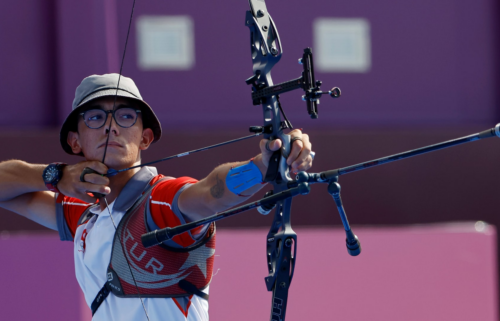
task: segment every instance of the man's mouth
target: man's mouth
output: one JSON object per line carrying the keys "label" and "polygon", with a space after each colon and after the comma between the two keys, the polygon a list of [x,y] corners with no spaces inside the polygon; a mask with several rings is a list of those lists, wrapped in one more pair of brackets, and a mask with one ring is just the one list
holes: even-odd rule
{"label": "man's mouth", "polygon": [[[109,142],[108,143],[108,147],[114,146],[115,147],[122,147],[124,146],[116,142],[112,141],[111,141]],[[102,143],[102,144],[97,147],[99,148],[104,147],[106,146],[106,142]]]}

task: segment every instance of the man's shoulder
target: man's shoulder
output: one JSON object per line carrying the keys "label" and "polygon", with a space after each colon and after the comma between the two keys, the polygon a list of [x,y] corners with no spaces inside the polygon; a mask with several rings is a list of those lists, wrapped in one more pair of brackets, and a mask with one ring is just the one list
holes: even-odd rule
{"label": "man's shoulder", "polygon": [[[178,203],[178,199],[183,190],[199,181],[190,177],[183,177],[175,178],[169,177],[156,184],[152,191],[149,200],[148,224],[151,230],[178,226],[186,223],[186,219],[179,209]],[[174,236],[172,240],[167,242],[169,246],[182,248],[190,246],[200,240],[207,230],[207,226],[200,226],[188,232]],[[165,176],[159,175],[150,182],[153,185]]]}
{"label": "man's shoulder", "polygon": [[84,202],[79,199],[58,194],[56,198],[56,215],[58,224],[58,228],[61,240],[72,240],[76,232],[80,219],[86,210],[94,204]]}
{"label": "man's shoulder", "polygon": [[167,176],[161,174],[156,176],[151,180],[149,184],[154,187],[151,193],[151,198],[162,197],[174,197],[176,193],[185,187],[189,186],[198,182],[199,181],[195,179],[190,177],[180,177],[176,178]]}

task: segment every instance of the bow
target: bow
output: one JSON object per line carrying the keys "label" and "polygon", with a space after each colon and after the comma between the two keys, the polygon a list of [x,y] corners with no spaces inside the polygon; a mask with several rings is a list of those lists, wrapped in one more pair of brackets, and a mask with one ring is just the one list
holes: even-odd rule
{"label": "bow", "polygon": [[[246,12],[245,25],[250,29],[251,39],[251,54],[253,65],[253,75],[245,81],[252,86],[252,100],[254,105],[262,105],[263,115],[263,125],[251,127],[250,132],[263,133],[265,138],[270,140],[281,139],[282,147],[272,155],[264,181],[272,184],[273,190],[268,192],[264,199],[229,210],[198,221],[173,228],[168,228],[147,233],[141,238],[145,247],[158,245],[163,241],[170,239],[175,235],[185,232],[195,227],[231,216],[253,208],[260,208],[261,212],[267,213],[274,208],[274,218],[267,238],[267,258],[269,275],[265,279],[267,290],[273,292],[272,303],[271,320],[285,320],[288,291],[294,272],[296,253],[297,236],[291,226],[291,205],[293,196],[309,193],[309,182],[296,182],[290,177],[290,170],[286,162],[291,150],[291,137],[283,132],[286,129],[293,129],[291,122],[287,119],[279,100],[279,95],[292,90],[301,89],[305,92],[303,99],[307,105],[307,110],[311,118],[315,119],[319,116],[317,106],[323,93],[335,98],[340,96],[340,89],[335,88],[327,92],[320,91],[321,81],[315,81],[312,50],[307,47],[300,61],[303,66],[303,71],[301,77],[282,83],[274,85],[271,76],[271,70],[275,64],[279,62],[283,52],[278,32],[275,24],[268,12],[264,0],[249,0],[250,10]],[[353,256],[360,253],[359,243],[356,238]]]}

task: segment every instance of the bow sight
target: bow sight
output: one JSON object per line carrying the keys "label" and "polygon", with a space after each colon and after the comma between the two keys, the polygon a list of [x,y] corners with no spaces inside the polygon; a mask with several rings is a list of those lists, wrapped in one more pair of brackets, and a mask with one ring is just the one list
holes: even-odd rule
{"label": "bow sight", "polygon": [[[328,94],[333,98],[338,98],[341,94],[340,88],[334,86],[329,92],[324,92],[319,89],[323,82],[316,80],[315,82],[312,48],[306,48],[304,51],[303,57],[298,60],[299,64],[303,65],[303,69],[302,76],[298,78],[272,86],[268,86],[265,82],[259,82],[261,74],[260,70],[257,70],[255,74],[246,80],[246,84],[252,84],[252,96],[253,104],[256,105],[265,104],[267,98],[297,89],[303,89],[306,94],[302,96],[302,100],[306,101],[308,113],[312,119],[318,118],[318,110],[317,106],[320,102],[319,99],[324,94]],[[286,128],[290,128],[288,120],[286,120]],[[280,105],[280,109],[285,119],[286,117]],[[254,43],[251,48],[255,47]],[[279,43],[279,38],[276,39]]]}
{"label": "bow sight", "polygon": [[[252,11],[247,11],[246,20],[246,25],[250,28],[251,34],[251,47],[253,63],[254,75],[247,79],[246,83],[252,86],[252,99],[254,105],[266,104],[271,97],[275,96],[279,103],[279,95],[296,89],[303,89],[306,94],[301,97],[307,104],[307,109],[309,114],[312,119],[318,118],[318,110],[317,106],[320,102],[319,99],[324,94],[328,94],[333,98],[340,98],[341,92],[338,87],[334,87],[328,92],[320,91],[321,81],[315,80],[314,71],[313,56],[311,48],[306,48],[302,57],[298,61],[303,67],[303,71],[301,77],[281,83],[273,85],[270,75],[270,70],[280,59],[283,51],[277,29],[270,15],[266,13],[265,1],[258,1],[250,0],[250,4]],[[279,104],[280,111],[285,119],[283,128],[292,128]],[[260,77],[265,74],[267,77]]]}

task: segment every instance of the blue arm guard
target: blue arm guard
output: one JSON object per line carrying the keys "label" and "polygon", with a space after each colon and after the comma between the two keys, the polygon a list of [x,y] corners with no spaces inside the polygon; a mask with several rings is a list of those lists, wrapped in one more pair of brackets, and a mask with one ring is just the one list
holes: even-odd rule
{"label": "blue arm guard", "polygon": [[242,165],[231,169],[228,173],[226,177],[226,185],[229,190],[235,194],[240,195],[241,192],[255,185],[262,183],[262,174],[257,166],[253,163],[252,159],[248,164]]}

